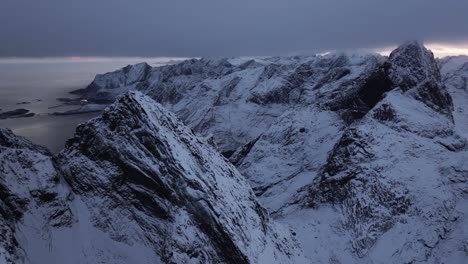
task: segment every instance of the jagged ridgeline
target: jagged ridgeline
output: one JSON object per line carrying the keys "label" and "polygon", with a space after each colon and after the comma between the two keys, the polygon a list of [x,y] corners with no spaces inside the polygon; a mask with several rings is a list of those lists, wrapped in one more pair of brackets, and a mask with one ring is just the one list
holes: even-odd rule
{"label": "jagged ridgeline", "polygon": [[68,141],[65,149],[54,158],[45,150],[20,137],[16,137],[9,130],[1,130],[2,179],[1,183],[2,197],[2,225],[4,237],[2,244],[2,260],[13,263],[257,263],[294,263],[302,260],[301,251],[288,230],[278,226],[270,220],[267,212],[258,202],[248,183],[229,162],[203,139],[197,137],[176,118],[151,99],[137,92],[132,92],[119,99],[100,116],[79,126],[74,137]]}
{"label": "jagged ridgeline", "polygon": [[408,42],[394,50],[389,56],[341,54],[245,59],[240,58],[188,60],[178,64],[160,67],[138,64],[98,76],[86,89],[75,91],[91,103],[111,104],[101,116],[79,126],[63,151],[56,156],[5,129],[0,131],[0,173],[1,222],[0,261],[16,263],[460,263],[468,261],[468,227],[468,57],[451,57],[438,60],[420,42]]}

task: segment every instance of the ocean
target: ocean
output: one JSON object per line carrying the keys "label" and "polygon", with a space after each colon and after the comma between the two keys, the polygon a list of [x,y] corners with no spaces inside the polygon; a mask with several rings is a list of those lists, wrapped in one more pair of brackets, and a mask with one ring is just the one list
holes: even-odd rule
{"label": "ocean", "polygon": [[103,73],[116,70],[130,64],[145,62],[153,66],[159,66],[183,59],[181,58],[67,58],[19,59],[9,58],[0,60],[0,112],[23,108],[36,114],[32,117],[0,119],[0,127],[11,129],[16,134],[25,137],[37,144],[47,147],[53,152],[58,152],[63,148],[67,139],[72,137],[77,125],[100,114],[92,113],[63,116],[50,115],[54,112],[69,110],[77,106],[62,106],[56,98],[76,98],[69,92],[74,90],[84,88],[91,83],[96,74]]}

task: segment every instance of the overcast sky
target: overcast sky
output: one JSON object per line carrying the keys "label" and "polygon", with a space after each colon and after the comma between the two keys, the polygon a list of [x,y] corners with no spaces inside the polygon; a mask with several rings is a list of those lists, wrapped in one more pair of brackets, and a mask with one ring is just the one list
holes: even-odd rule
{"label": "overcast sky", "polygon": [[272,55],[299,52],[313,52],[362,48],[376,48],[396,45],[406,40],[415,39],[431,42],[459,44],[468,42],[468,0],[248,0],[45,0],[0,0],[0,56],[197,56]]}

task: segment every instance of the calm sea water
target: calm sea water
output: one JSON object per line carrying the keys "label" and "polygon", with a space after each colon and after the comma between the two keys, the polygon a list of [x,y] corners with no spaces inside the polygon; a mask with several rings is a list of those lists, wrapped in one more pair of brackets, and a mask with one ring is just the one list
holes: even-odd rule
{"label": "calm sea water", "polygon": [[[69,116],[55,116],[49,114],[58,111],[65,111],[75,107],[70,106],[48,109],[61,104],[56,99],[62,97],[74,98],[69,92],[78,89],[86,87],[94,78],[96,74],[112,71],[123,67],[129,64],[133,64],[145,61],[154,66],[164,65],[175,58],[158,58],[144,59],[140,58],[94,59],[65,59],[0,59],[0,107],[1,111],[25,108],[36,114],[35,117],[0,120],[0,127],[10,128],[15,134],[23,136],[37,144],[45,146],[54,152],[58,152],[64,145],[66,140],[72,136],[77,125],[100,114],[98,113],[84,114]],[[17,105],[22,102],[32,102],[29,104]]]}

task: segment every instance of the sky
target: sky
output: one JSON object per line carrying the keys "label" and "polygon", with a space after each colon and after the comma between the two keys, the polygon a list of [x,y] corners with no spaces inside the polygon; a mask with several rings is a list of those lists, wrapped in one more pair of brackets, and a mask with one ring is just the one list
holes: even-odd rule
{"label": "sky", "polygon": [[147,57],[165,56],[170,57],[248,56],[263,55],[284,55],[296,52],[323,52],[335,50],[353,50],[357,49],[386,50],[408,40],[421,40],[439,49],[440,53],[468,53],[468,1],[464,0],[257,0],[67,0],[0,0],[0,57],[53,57],[57,56],[80,57],[110,57],[114,56]]}

